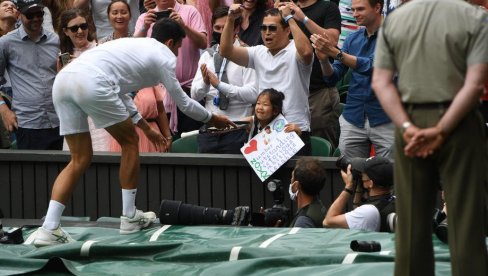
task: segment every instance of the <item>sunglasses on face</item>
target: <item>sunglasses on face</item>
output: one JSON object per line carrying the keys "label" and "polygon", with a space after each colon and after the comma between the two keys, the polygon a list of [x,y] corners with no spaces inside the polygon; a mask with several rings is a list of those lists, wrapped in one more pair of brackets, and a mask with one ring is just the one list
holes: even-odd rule
{"label": "sunglasses on face", "polygon": [[88,24],[86,23],[82,23],[82,24],[70,26],[66,27],[67,30],[68,28],[71,32],[75,33],[78,32],[79,28],[81,28],[81,30],[87,30],[88,28]]}
{"label": "sunglasses on face", "polygon": [[44,14],[44,11],[41,11],[37,12],[25,14],[25,17],[29,20],[31,20],[35,18],[35,17],[42,18],[43,18]]}
{"label": "sunglasses on face", "polygon": [[276,32],[277,30],[277,26],[275,25],[264,25],[264,24],[260,26],[260,30],[263,32],[265,32],[269,30],[269,32]]}

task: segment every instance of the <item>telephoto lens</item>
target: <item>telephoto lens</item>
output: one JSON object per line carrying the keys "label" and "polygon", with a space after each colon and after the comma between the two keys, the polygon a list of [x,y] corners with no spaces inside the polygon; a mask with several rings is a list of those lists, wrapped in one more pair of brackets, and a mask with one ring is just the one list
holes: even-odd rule
{"label": "telephoto lens", "polygon": [[363,241],[353,240],[352,242],[351,240],[350,247],[351,249],[356,252],[377,252],[381,251],[381,245],[379,242],[373,241]]}

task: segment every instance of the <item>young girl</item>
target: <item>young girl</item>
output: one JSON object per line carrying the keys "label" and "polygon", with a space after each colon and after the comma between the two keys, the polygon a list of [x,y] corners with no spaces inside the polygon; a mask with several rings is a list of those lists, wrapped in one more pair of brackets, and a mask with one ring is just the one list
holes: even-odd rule
{"label": "young girl", "polygon": [[[254,111],[254,116],[251,117],[251,127],[250,131],[249,140],[253,137],[258,134],[266,135],[266,126],[272,121],[280,114],[282,113],[283,103],[285,96],[283,93],[271,88],[264,90],[258,95]],[[301,130],[297,124],[287,123],[285,126],[284,131],[287,132],[295,131],[300,137],[302,133]],[[303,151],[306,147],[306,146],[300,150],[296,155],[307,155],[307,151]],[[265,139],[265,140],[269,142],[269,139]]]}

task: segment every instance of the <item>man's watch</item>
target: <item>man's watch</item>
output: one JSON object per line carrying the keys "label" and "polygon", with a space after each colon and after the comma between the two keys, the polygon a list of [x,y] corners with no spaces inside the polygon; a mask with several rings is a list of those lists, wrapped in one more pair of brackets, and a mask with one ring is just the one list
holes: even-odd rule
{"label": "man's watch", "polygon": [[340,52],[336,55],[334,59],[335,59],[341,62],[344,60],[344,56],[342,50],[340,50]]}
{"label": "man's watch", "polygon": [[410,126],[412,126],[411,122],[407,121],[406,120],[403,124],[402,122],[402,131],[406,131]]}

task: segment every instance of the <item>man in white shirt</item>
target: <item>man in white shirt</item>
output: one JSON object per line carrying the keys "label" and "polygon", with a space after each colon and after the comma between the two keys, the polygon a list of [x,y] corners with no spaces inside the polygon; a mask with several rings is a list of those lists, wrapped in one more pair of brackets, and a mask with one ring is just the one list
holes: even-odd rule
{"label": "man in white shirt", "polygon": [[[392,227],[388,223],[388,219],[389,215],[395,212],[395,198],[391,192],[391,188],[393,184],[393,164],[386,158],[378,156],[366,159],[364,158],[353,158],[347,168],[347,172],[341,171],[341,175],[346,186],[339,196],[333,203],[329,209],[322,225],[327,228],[341,228],[371,231],[392,232]],[[343,212],[351,196],[356,195],[354,199],[354,204],[362,204],[350,212]],[[367,192],[367,199],[363,202],[361,199],[362,193],[355,192],[355,181],[362,186],[361,191]]]}
{"label": "man in white shirt", "polygon": [[[191,88],[191,97],[198,101],[205,100],[205,108],[213,113],[220,114],[227,116],[232,120],[236,121],[251,115],[252,111],[252,106],[256,101],[258,95],[255,71],[250,68],[246,68],[236,64],[223,57],[219,54],[220,35],[226,23],[229,8],[226,6],[219,6],[212,15],[213,39],[214,45],[206,50],[202,55],[199,62],[200,71],[198,70],[193,80]],[[239,129],[228,132],[214,133],[204,132],[200,133],[197,138],[199,152],[206,153],[220,153],[241,154],[240,149],[248,139],[248,134],[246,129]]]}
{"label": "man in white shirt", "polygon": [[[235,20],[241,16],[242,10],[239,4],[233,4],[230,8],[229,15],[222,36],[220,54],[239,65],[255,69],[258,80],[258,92],[268,88],[273,88],[285,94],[283,106],[283,112],[288,122],[298,124],[302,132],[301,137],[305,145],[297,155],[311,155],[310,132],[310,113],[308,100],[309,92],[309,82],[312,69],[313,55],[312,46],[293,18],[289,4],[283,4],[279,8],[266,11],[261,28],[261,34],[264,45],[249,47],[243,47],[233,44],[234,40],[233,24]],[[291,32],[294,40],[288,40]]]}
{"label": "man in white shirt", "polygon": [[65,137],[70,149],[72,159],[59,175],[54,184],[50,203],[43,226],[34,233],[33,245],[40,246],[71,242],[75,241],[59,226],[60,218],[78,180],[90,164],[93,153],[92,146],[87,120],[87,116],[91,117],[97,128],[104,128],[121,144],[122,152],[119,177],[122,190],[122,198],[123,206],[120,229],[121,234],[133,233],[150,225],[157,218],[154,212],[143,212],[135,208],[139,163],[138,136],[135,131],[134,124],[141,128],[145,135],[160,149],[170,137],[164,137],[158,132],[151,128],[138,112],[128,93],[133,91],[163,83],[181,110],[193,118],[218,127],[225,127],[233,125],[226,117],[210,113],[195,101],[190,99],[182,90],[175,76],[176,54],[185,35],[184,30],[174,20],[164,19],[155,24],[152,38],[126,38],[107,43],[86,52],[66,66],[58,73],[53,89],[53,101],[61,122],[60,131]]}

